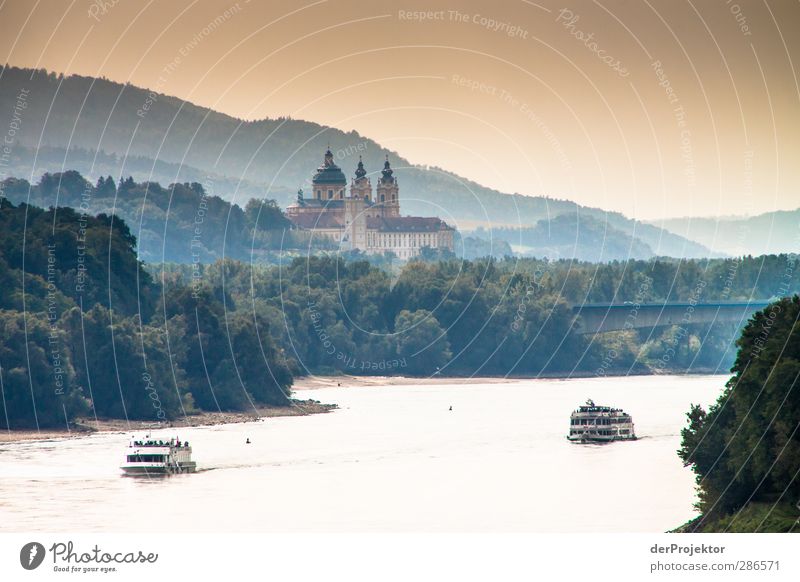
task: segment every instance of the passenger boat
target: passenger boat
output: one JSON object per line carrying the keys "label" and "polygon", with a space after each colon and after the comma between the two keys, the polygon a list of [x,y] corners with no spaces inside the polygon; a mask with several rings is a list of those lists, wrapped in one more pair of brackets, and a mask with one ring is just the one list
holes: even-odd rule
{"label": "passenger boat", "polygon": [[127,448],[125,462],[120,466],[126,475],[157,475],[195,472],[196,464],[191,458],[192,450],[188,441],[182,441],[177,438],[173,438],[169,440],[153,439],[148,435],[143,439],[132,438]]}
{"label": "passenger boat", "polygon": [[593,400],[589,399],[586,404],[573,411],[570,417],[570,430],[567,438],[574,442],[609,442],[621,440],[637,440],[631,415],[626,413],[622,409],[596,405]]}

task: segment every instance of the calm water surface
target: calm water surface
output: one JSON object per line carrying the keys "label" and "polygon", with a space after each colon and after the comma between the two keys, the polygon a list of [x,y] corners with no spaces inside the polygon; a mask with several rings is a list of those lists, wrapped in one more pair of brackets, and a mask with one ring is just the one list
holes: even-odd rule
{"label": "calm water surface", "polygon": [[[298,397],[336,403],[342,408],[329,414],[179,430],[176,435],[191,442],[200,473],[153,480],[121,477],[119,468],[130,434],[100,434],[78,439],[0,445],[0,527],[1,531],[229,532],[254,531],[420,531],[659,532],[676,526],[693,517],[694,480],[675,454],[690,403],[711,404],[721,392],[726,376],[533,380],[463,385],[413,385],[323,389],[296,392]],[[565,440],[571,410],[591,396],[598,404],[620,406],[633,415],[640,441],[601,445],[576,445]],[[175,436],[175,432],[161,431],[153,436]]]}

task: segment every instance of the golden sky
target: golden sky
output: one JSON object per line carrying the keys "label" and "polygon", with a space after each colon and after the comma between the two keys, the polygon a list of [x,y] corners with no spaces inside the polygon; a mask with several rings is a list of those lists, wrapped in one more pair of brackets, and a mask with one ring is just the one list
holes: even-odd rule
{"label": "golden sky", "polygon": [[417,163],[439,166],[503,191],[564,198],[646,219],[676,216],[752,214],[799,207],[800,92],[796,67],[800,62],[800,3],[794,0],[636,0],[489,1],[193,0],[7,0],[0,4],[0,59],[14,65],[103,77],[150,88],[245,119],[291,116],[362,133]]}

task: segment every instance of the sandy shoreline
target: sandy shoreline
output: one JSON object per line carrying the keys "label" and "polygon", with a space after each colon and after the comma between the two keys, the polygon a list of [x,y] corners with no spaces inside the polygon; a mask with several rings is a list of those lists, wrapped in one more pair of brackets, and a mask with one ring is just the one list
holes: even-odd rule
{"label": "sandy shoreline", "polygon": [[27,441],[72,438],[83,437],[98,432],[124,432],[173,428],[207,426],[257,421],[262,418],[293,416],[304,416],[329,412],[335,409],[337,405],[323,404],[313,400],[302,400],[292,399],[292,405],[285,407],[261,407],[255,410],[244,412],[203,412],[167,422],[155,427],[151,423],[142,421],[126,421],[122,419],[101,419],[97,421],[93,418],[78,419],[70,429],[19,430],[0,432],[0,444]]}
{"label": "sandy shoreline", "polygon": [[447,377],[415,377],[393,376],[362,376],[339,375],[335,376],[310,376],[296,378],[292,387],[293,390],[311,390],[327,388],[346,387],[395,386],[423,384],[442,385],[453,385],[499,383],[517,380],[517,378],[504,378],[500,377],[494,378],[479,377],[473,378]]}
{"label": "sandy shoreline", "polygon": [[[345,387],[395,386],[424,384],[431,385],[460,385],[483,384],[497,384],[529,380],[565,380],[583,378],[606,378],[636,376],[669,375],[669,373],[655,374],[647,370],[639,371],[632,371],[624,370],[609,370],[603,375],[599,375],[592,371],[586,372],[576,372],[568,376],[561,374],[543,374],[533,377],[529,376],[463,377],[451,376],[417,377],[395,376],[357,376],[353,375],[313,376],[298,377],[294,379],[292,390],[310,390],[326,388]],[[690,375],[723,375],[726,373],[707,369],[694,369]],[[677,375],[682,373],[673,372]]]}

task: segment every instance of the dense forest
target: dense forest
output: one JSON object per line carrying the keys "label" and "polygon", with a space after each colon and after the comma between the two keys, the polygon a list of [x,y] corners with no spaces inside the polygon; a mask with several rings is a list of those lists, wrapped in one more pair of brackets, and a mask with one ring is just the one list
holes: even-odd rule
{"label": "dense forest", "polygon": [[109,215],[86,216],[69,209],[47,210],[4,202],[0,208],[0,380],[3,401],[0,428],[60,426],[78,416],[125,418],[156,422],[202,410],[243,410],[259,404],[287,405],[292,376],[281,350],[272,341],[267,322],[236,309],[221,289],[194,289],[173,285],[162,287],[144,270],[135,253],[136,241],[125,222]]}
{"label": "dense forest", "polygon": [[800,438],[800,298],[796,295],[775,302],[755,316],[746,326],[737,342],[738,351],[731,378],[715,404],[707,410],[694,405],[688,414],[689,424],[682,432],[680,456],[696,472],[699,495],[698,508],[703,515],[682,527],[682,531],[731,532],[800,532]]}
{"label": "dense forest", "polygon": [[86,414],[144,419],[157,413],[168,419],[195,410],[243,409],[259,403],[285,404],[293,376],[314,373],[429,375],[510,375],[523,376],[651,372],[669,351],[669,371],[711,371],[727,369],[732,362],[736,325],[724,324],[632,330],[589,336],[576,333],[572,305],[584,302],[620,302],[686,301],[702,286],[700,301],[766,298],[800,291],[800,275],[787,267],[794,258],[784,255],[691,261],[653,259],[599,264],[540,259],[464,260],[432,252],[404,265],[355,252],[310,254],[273,267],[225,258],[210,264],[144,264],[137,259],[135,237],[126,222],[108,213],[91,216],[66,208],[48,210],[3,202],[0,212],[0,319],[0,362],[6,424],[16,426],[43,425]]}
{"label": "dense forest", "polygon": [[307,185],[328,144],[346,175],[351,175],[361,155],[368,172],[377,174],[388,154],[407,199],[402,202],[402,213],[421,216],[439,216],[456,225],[464,220],[522,227],[565,214],[582,218],[594,218],[648,245],[657,256],[702,257],[711,254],[704,246],[650,224],[628,218],[621,214],[584,206],[559,198],[559,193],[502,193],[440,168],[414,165],[397,153],[354,131],[348,132],[302,120],[283,118],[245,121],[165,95],[131,85],[103,79],[6,66],[0,86],[0,110],[12,111],[22,90],[27,91],[25,117],[5,168],[9,175],[32,176],[75,169],[95,182],[101,175],[132,176],[138,181],[159,181],[166,184],[214,181],[216,187],[213,193],[231,202],[250,197],[275,199],[281,207],[292,202],[298,187]]}
{"label": "dense forest", "polygon": [[[702,285],[700,301],[766,299],[787,290],[800,291],[800,277],[792,270],[786,278],[789,256],[780,255],[734,260],[674,261],[633,261],[599,264],[533,259],[474,260],[440,259],[410,261],[398,270],[370,264],[360,255],[313,256],[281,266],[263,267],[231,261],[203,267],[199,276],[190,266],[151,266],[154,275],[185,285],[198,278],[212,288],[224,287],[234,302],[270,321],[276,342],[284,348],[295,373],[367,373],[475,375],[557,375],[652,371],[668,352],[675,354],[668,359],[671,370],[727,371],[733,361],[738,327],[734,324],[691,324],[683,335],[677,326],[607,333],[591,337],[574,333],[572,305],[584,302],[635,302],[688,301]],[[408,352],[408,345],[420,346]]]}

